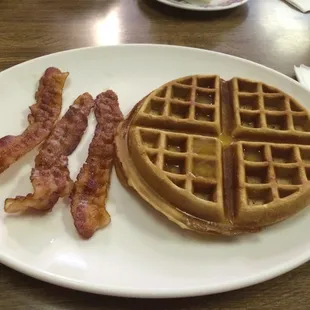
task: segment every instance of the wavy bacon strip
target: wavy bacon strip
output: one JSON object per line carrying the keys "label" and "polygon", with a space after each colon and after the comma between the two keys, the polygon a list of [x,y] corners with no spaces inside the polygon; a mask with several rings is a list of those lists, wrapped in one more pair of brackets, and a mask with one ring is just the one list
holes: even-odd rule
{"label": "wavy bacon strip", "polygon": [[69,73],[63,73],[57,68],[49,67],[40,80],[38,89],[35,95],[36,103],[29,108],[31,112],[28,116],[29,125],[21,135],[15,136],[6,136],[0,139],[0,173],[7,169],[8,167],[43,141],[50,133],[61,112],[62,104],[62,93],[65,82]]}
{"label": "wavy bacon strip", "polygon": [[32,170],[30,178],[33,186],[34,192],[24,197],[19,195],[14,199],[6,199],[5,204],[5,212],[10,213],[22,212],[29,209],[46,210],[50,210],[60,198],[69,195],[72,189],[73,185],[68,168],[68,156],[75,150],[81,139],[88,124],[88,116],[94,104],[94,100],[90,94],[86,93],[77,98],[63,117],[56,125],[50,136],[43,145],[35,159],[35,166]]}
{"label": "wavy bacon strip", "polygon": [[78,176],[71,194],[71,211],[76,229],[82,237],[88,239],[100,228],[107,226],[110,222],[110,216],[106,210],[105,205],[110,185],[110,179],[115,155],[114,140],[116,129],[118,125],[123,118],[122,114],[120,110],[117,96],[113,91],[109,90],[98,95],[95,101],[95,114],[97,121],[94,137],[89,147],[89,153],[86,162],[81,169]]}

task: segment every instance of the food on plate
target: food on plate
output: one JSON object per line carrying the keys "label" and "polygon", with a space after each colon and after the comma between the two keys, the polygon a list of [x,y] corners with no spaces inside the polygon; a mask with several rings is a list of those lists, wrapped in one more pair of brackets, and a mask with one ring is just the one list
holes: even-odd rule
{"label": "food on plate", "polygon": [[65,82],[69,73],[63,72],[56,68],[50,67],[45,72],[40,80],[38,89],[35,95],[36,103],[29,108],[31,112],[28,116],[28,120],[29,124],[23,133],[17,136],[6,136],[0,139],[0,174],[21,157],[30,151],[36,146],[46,139],[50,133],[61,112],[62,104],[62,93]]}
{"label": "food on plate", "polygon": [[81,236],[85,238],[89,238],[100,228],[104,227],[110,223],[110,216],[107,211],[105,206],[110,184],[110,180],[115,154],[114,138],[117,126],[123,118],[122,114],[120,110],[117,96],[113,91],[109,90],[98,95],[95,101],[95,106],[94,110],[97,122],[94,136],[89,147],[87,160],[81,169],[73,188],[71,195],[71,211],[76,229]]}
{"label": "food on plate", "polygon": [[78,97],[65,114],[57,123],[48,138],[44,143],[35,159],[35,166],[32,170],[30,179],[32,183],[34,191],[26,196],[18,196],[14,199],[6,198],[5,205],[5,211],[8,213],[16,213],[25,211],[29,209],[44,210],[49,210],[55,205],[59,198],[69,195],[72,189],[73,183],[70,178],[70,174],[68,168],[68,156],[75,150],[81,139],[88,124],[88,116],[94,104],[94,100],[90,94],[86,93]]}
{"label": "food on plate", "polygon": [[257,231],[264,227],[286,219],[307,206],[310,201],[310,122],[308,112],[294,99],[280,90],[264,83],[237,78],[227,81],[221,80],[219,76],[199,76],[195,75],[182,78],[169,82],[155,90],[140,101],[118,128],[116,138],[116,170],[120,180],[125,186],[132,189],[153,207],[169,219],[183,228],[202,233],[230,235]]}

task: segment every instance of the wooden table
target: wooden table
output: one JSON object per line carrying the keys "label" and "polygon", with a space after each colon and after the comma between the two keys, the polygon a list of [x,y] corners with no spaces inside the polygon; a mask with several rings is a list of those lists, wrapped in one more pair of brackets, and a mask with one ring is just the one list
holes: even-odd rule
{"label": "wooden table", "polygon": [[[77,47],[124,43],[154,43],[184,45],[214,50],[243,57],[268,66],[290,76],[294,76],[293,65],[302,63],[310,65],[310,14],[303,14],[280,0],[250,0],[248,5],[229,11],[209,14],[182,11],[161,5],[152,0],[26,0],[0,1],[0,71],[19,63],[43,55]],[[38,309],[42,310],[61,309],[156,309],[166,310],[179,309],[187,310],[218,309],[310,309],[310,263],[269,282],[238,291],[218,295],[195,298],[171,300],[131,300],[93,295],[64,289],[35,280],[0,265],[0,309]]]}

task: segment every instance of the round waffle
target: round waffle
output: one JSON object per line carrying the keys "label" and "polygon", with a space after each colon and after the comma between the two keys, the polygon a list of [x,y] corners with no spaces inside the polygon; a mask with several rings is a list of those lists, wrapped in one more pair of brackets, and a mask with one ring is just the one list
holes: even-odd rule
{"label": "round waffle", "polygon": [[132,188],[145,200],[155,208],[181,227],[204,233],[215,233],[231,235],[254,231],[287,218],[306,206],[310,200],[310,146],[306,146],[310,138],[310,126],[309,115],[305,109],[291,97],[279,90],[264,83],[235,78],[227,82],[221,80],[219,76],[190,76],[169,82],[151,93],[138,103],[124,122],[120,124],[116,138],[117,154],[116,166],[118,175],[123,184]]}

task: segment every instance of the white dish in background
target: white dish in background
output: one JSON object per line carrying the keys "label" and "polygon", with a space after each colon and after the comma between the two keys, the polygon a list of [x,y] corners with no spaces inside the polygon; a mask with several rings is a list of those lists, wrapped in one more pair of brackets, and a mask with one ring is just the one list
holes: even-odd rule
{"label": "white dish in background", "polygon": [[[51,212],[43,216],[6,216],[0,207],[0,262],[30,276],[59,285],[89,292],[122,296],[149,297],[169,297],[203,295],[231,290],[255,284],[280,275],[306,262],[310,257],[310,239],[307,234],[310,223],[310,210],[306,209],[290,219],[256,234],[243,236],[233,239],[210,238],[204,239],[180,229],[124,189],[114,175],[107,206],[113,221],[106,229],[100,231],[89,241],[82,241],[75,231],[68,206],[61,200]],[[116,46],[80,49],[54,54],[27,62],[0,73],[0,101],[5,109],[0,116],[0,135],[17,134],[24,128],[29,105],[33,103],[38,80],[47,67],[55,66],[71,73],[64,91],[63,113],[79,94],[89,91],[93,96],[109,87],[118,93],[122,110],[126,114],[143,96],[167,81],[191,74],[219,74],[225,79],[237,76],[264,81],[287,92],[308,108],[310,93],[297,82],[275,71],[249,61],[223,54],[197,49],[155,45],[121,45]],[[0,202],[6,198],[28,193],[31,189],[29,175],[35,152],[31,152],[0,176]],[[86,134],[78,148],[70,158],[70,171],[74,179],[86,156],[89,142],[92,136],[95,123],[93,116]]]}
{"label": "white dish in background", "polygon": [[201,11],[215,11],[231,9],[242,5],[249,1],[247,0],[156,0],[159,2],[175,7],[188,10]]}

